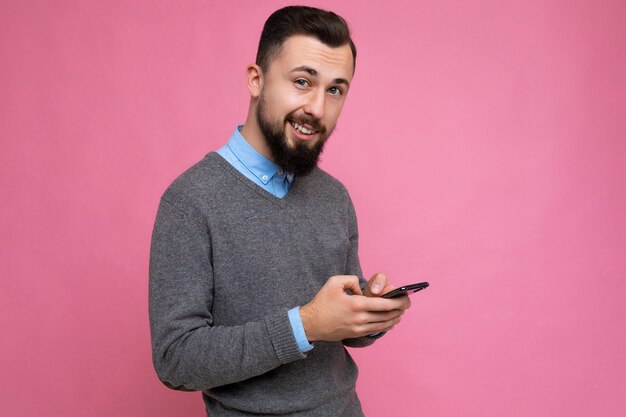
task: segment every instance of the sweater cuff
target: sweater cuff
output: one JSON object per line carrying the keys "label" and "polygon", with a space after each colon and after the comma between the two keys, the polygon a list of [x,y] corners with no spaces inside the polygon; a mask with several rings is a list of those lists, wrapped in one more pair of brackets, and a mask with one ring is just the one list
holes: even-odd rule
{"label": "sweater cuff", "polygon": [[265,323],[276,354],[280,362],[284,364],[292,361],[306,358],[305,354],[301,352],[296,341],[286,309],[275,314],[265,317]]}

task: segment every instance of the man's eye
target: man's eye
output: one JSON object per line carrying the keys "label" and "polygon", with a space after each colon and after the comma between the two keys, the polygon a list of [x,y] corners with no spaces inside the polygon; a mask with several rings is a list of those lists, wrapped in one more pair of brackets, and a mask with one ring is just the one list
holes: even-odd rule
{"label": "man's eye", "polygon": [[331,95],[342,95],[342,93],[343,93],[341,89],[337,87],[332,87],[328,90]]}
{"label": "man's eye", "polygon": [[307,87],[309,84],[307,80],[303,79],[299,79],[295,81],[296,85],[300,87]]}

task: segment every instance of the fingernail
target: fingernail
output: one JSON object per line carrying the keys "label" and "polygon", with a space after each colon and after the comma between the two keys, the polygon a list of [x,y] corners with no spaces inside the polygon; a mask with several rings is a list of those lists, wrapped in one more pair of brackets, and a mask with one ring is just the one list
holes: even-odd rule
{"label": "fingernail", "polygon": [[371,289],[373,293],[378,293],[381,289],[381,285],[377,283],[375,283],[372,287]]}

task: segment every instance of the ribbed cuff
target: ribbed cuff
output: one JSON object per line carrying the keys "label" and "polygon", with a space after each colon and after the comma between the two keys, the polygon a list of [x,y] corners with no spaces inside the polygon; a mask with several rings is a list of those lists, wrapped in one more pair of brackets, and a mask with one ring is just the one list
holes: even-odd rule
{"label": "ribbed cuff", "polygon": [[275,351],[278,358],[281,363],[286,363],[305,358],[307,357],[301,352],[295,339],[289,318],[286,310],[282,310],[275,314],[265,317],[265,323],[269,333]]}

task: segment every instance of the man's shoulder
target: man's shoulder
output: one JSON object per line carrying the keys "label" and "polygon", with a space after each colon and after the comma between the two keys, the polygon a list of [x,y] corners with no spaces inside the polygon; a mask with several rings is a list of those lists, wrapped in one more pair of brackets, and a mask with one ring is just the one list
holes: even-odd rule
{"label": "man's shoulder", "polygon": [[329,193],[334,193],[342,195],[348,195],[348,191],[342,182],[330,174],[326,171],[318,167],[317,167],[310,173],[310,178],[309,185],[314,187],[318,187],[324,190]]}
{"label": "man's shoulder", "polygon": [[163,198],[171,203],[175,204],[180,203],[184,204],[203,199],[208,196],[214,194],[217,188],[223,186],[225,171],[219,160],[220,156],[212,151],[202,159],[180,174],[169,186],[163,194]]}

